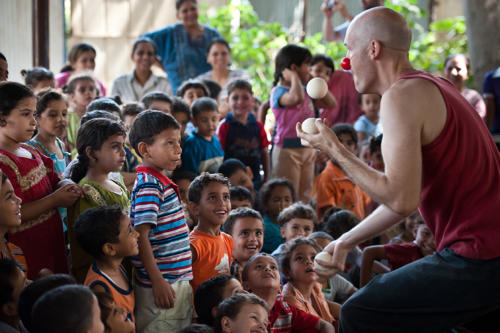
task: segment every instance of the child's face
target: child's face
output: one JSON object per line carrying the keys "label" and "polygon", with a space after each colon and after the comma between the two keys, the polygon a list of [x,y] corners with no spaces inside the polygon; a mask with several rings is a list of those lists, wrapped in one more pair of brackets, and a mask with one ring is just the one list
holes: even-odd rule
{"label": "child's face", "polygon": [[332,74],[332,69],[324,64],[322,61],[320,61],[310,67],[310,75],[314,78],[319,77],[323,79],[327,82],[328,82]]}
{"label": "child's face", "polygon": [[226,299],[234,295],[242,293],[246,293],[243,288],[241,284],[237,279],[233,278],[229,280],[223,288],[222,293],[222,300]]}
{"label": "child's face", "polygon": [[316,282],[319,278],[317,274],[314,270],[314,259],[317,253],[317,252],[311,245],[303,244],[305,245],[300,245],[293,250],[290,260],[290,272],[286,275],[295,283],[311,283]]}
{"label": "child's face", "polygon": [[268,317],[268,313],[266,309],[262,306],[257,304],[244,304],[241,308],[239,312],[234,319],[228,317],[224,317],[221,319],[224,324],[222,327],[222,333],[267,333]]}
{"label": "child's face", "polygon": [[219,113],[216,109],[211,111],[204,111],[199,113],[193,120],[193,124],[197,127],[197,131],[198,135],[208,140],[214,135],[215,135],[216,131],[219,121]]}
{"label": "child's face", "polygon": [[181,179],[177,179],[176,183],[179,189],[179,192],[181,199],[182,202],[187,203],[189,202],[188,197],[188,192],[189,186],[191,182],[189,179],[185,178]]}
{"label": "child's face", "polygon": [[278,265],[276,261],[273,257],[267,256],[259,256],[250,263],[247,269],[247,281],[243,281],[243,285],[246,291],[254,291],[264,288],[271,288],[276,289],[278,292],[281,286],[280,281],[280,277]]}
{"label": "child's face", "polygon": [[426,256],[431,254],[435,252],[436,246],[434,237],[428,227],[424,224],[420,224],[415,230],[414,234],[415,238],[415,242],[420,249],[423,255]]}
{"label": "child's face", "polygon": [[268,202],[264,204],[266,213],[273,219],[276,219],[281,211],[285,208],[289,207],[293,202],[292,192],[288,186],[275,186],[271,191],[270,197]]}
{"label": "child's face", "polygon": [[413,233],[415,228],[418,227],[418,222],[420,215],[418,211],[417,211],[405,218],[404,223],[405,227],[405,231],[406,231],[411,234]]}
{"label": "child's face", "polygon": [[231,111],[235,117],[239,117],[243,116],[249,112],[250,112],[253,106],[253,96],[248,90],[244,89],[234,89],[228,97],[228,103],[230,107]]}
{"label": "child's face", "polygon": [[89,70],[93,71],[95,67],[95,56],[94,52],[90,51],[86,51],[80,54],[80,55],[75,62],[71,64],[75,71],[82,71]]}
{"label": "child's face", "polygon": [[67,103],[63,100],[52,100],[48,103],[47,107],[36,120],[38,129],[40,133],[46,134],[51,136],[62,137],[66,133],[67,123]]}
{"label": "child's face", "polygon": [[237,169],[229,178],[229,180],[232,186],[241,186],[246,188],[251,192],[254,197],[255,195],[254,190],[254,186],[252,180],[252,179],[247,171],[242,169]]}
{"label": "child's face", "polygon": [[381,98],[379,95],[375,94],[363,94],[361,97],[361,108],[362,110],[369,119],[373,119],[378,118],[380,108],[380,104]]}
{"label": "child's face", "polygon": [[331,241],[330,239],[322,237],[316,237],[313,239],[321,249],[324,249]]}
{"label": "child's face", "polygon": [[107,173],[112,172],[120,171],[125,161],[125,155],[124,144],[125,140],[124,136],[120,134],[116,134],[108,138],[102,145],[100,149],[93,151],[88,148],[86,149],[90,150],[86,153],[90,156],[89,157],[92,162],[91,166],[99,169],[99,171]]}
{"label": "child's face", "polygon": [[40,80],[37,85],[33,88],[33,92],[35,95],[39,93],[42,90],[46,88],[55,88],[55,81],[52,79],[42,79],[44,80]]}
{"label": "child's face", "polygon": [[232,210],[236,210],[235,209],[244,207],[248,208],[252,208],[252,204],[250,200],[247,199],[243,200],[235,199],[231,199],[231,204]]}
{"label": "child's face", "polygon": [[194,88],[190,88],[185,91],[183,96],[182,97],[187,104],[191,107],[192,103],[198,99],[199,98],[204,97],[206,96],[204,90],[200,88],[198,88],[192,87]]}
{"label": "child's face", "polygon": [[198,204],[194,203],[194,210],[196,215],[199,216],[199,223],[202,224],[214,226],[218,226],[223,225],[231,209],[229,189],[226,185],[214,181],[205,186],[202,190],[200,201]]}
{"label": "child's face", "polygon": [[146,144],[146,153],[141,152],[143,159],[147,164],[149,166],[159,171],[166,170],[173,171],[180,163],[182,150],[180,144],[181,137],[179,129],[169,128],[161,132],[155,136],[153,144],[149,145]]}
{"label": "child's face", "polygon": [[341,133],[338,137],[339,141],[343,144],[345,148],[347,148],[351,153],[356,154],[357,146],[357,141],[353,139],[353,138],[350,134],[346,133]]}
{"label": "child's face", "polygon": [[35,110],[36,104],[35,98],[31,97],[27,97],[20,100],[14,109],[11,110],[8,116],[0,116],[0,120],[4,120],[4,123],[0,122],[0,135],[6,137],[7,141],[18,143],[21,143],[30,140],[35,132],[36,123],[33,115]]}
{"label": "child's face", "polygon": [[91,317],[92,322],[90,328],[87,332],[88,333],[104,333],[105,331],[104,325],[102,322],[101,318],[101,314],[98,302],[96,297],[94,296],[93,295],[92,315],[92,319]]}
{"label": "child's face", "polygon": [[128,115],[123,117],[123,125],[127,133],[125,141],[127,145],[130,145],[129,138],[129,133],[133,123],[137,115]]}
{"label": "child's face", "polygon": [[123,307],[118,306],[113,302],[111,305],[111,309],[110,313],[106,319],[106,323],[109,328],[106,332],[113,333],[132,333],[134,330],[134,325],[131,321],[127,316],[127,310]]}
{"label": "child's face", "polygon": [[151,104],[149,108],[149,109],[154,110],[161,111],[165,113],[170,114],[171,112],[171,104],[165,101],[161,100],[154,100]]}
{"label": "child's face", "polygon": [[80,80],[76,83],[74,92],[70,96],[71,101],[77,108],[84,109],[96,98],[97,92],[95,84],[93,80]]}
{"label": "child's face", "polygon": [[376,151],[371,154],[370,155],[370,161],[369,165],[375,169],[380,171],[383,172],[385,167],[382,154],[381,151],[381,149],[377,149]]}
{"label": "child's face", "polygon": [[127,215],[122,215],[120,221],[120,231],[118,237],[118,243],[112,244],[118,256],[123,257],[127,257],[131,256],[138,255],[139,251],[138,246],[138,240],[139,234],[132,226],[129,219]]}
{"label": "child's face", "polygon": [[233,257],[240,262],[245,262],[253,255],[262,251],[264,230],[262,220],[252,217],[243,217],[237,219],[234,224],[232,235],[234,244],[233,249]]}
{"label": "child's face", "polygon": [[298,236],[302,236],[307,237],[313,232],[314,228],[314,224],[312,220],[301,218],[293,218],[282,226],[280,229],[282,237],[287,241],[294,239]]}
{"label": "child's face", "polygon": [[459,56],[451,59],[447,62],[446,66],[444,69],[445,77],[449,80],[454,84],[461,84],[468,79],[468,71],[466,61],[464,57]]}
{"label": "child's face", "polygon": [[188,115],[186,113],[182,112],[175,112],[171,114],[177,121],[181,126],[181,133],[184,133],[187,125],[189,121],[190,120]]}
{"label": "child's face", "polygon": [[[15,194],[11,182],[7,178],[3,184],[1,184],[0,193],[0,210],[2,213],[2,217],[1,221],[2,227],[8,230],[20,226],[21,222],[21,204],[22,200]],[[2,237],[4,236],[0,235]]]}
{"label": "child's face", "polygon": [[151,67],[155,61],[155,52],[154,47],[152,44],[145,42],[138,44],[135,50],[132,55],[132,60],[135,65],[135,69],[144,72],[150,71]]}

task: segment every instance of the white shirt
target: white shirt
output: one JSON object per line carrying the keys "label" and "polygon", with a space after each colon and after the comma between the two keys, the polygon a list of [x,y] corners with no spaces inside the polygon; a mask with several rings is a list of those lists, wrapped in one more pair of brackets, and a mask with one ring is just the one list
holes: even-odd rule
{"label": "white shirt", "polygon": [[172,91],[170,83],[167,78],[158,76],[151,74],[143,87],[137,81],[134,76],[134,70],[130,73],[121,75],[114,80],[111,92],[111,96],[117,95],[121,98],[123,103],[140,101],[143,96],[150,92],[157,91],[163,92],[170,96],[172,95]]}

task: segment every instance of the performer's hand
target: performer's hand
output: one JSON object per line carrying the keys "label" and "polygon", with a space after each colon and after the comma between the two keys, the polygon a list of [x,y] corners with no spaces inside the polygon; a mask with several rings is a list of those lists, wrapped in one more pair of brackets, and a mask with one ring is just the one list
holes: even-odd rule
{"label": "performer's hand", "polygon": [[348,254],[353,250],[353,247],[347,245],[344,241],[340,240],[333,241],[322,250],[331,254],[332,258],[330,262],[328,262],[321,260],[316,260],[325,270],[317,273],[321,276],[326,278],[330,278],[340,272],[344,271],[346,259]]}
{"label": "performer's hand", "polygon": [[302,129],[302,125],[299,121],[296,126],[297,135],[301,140],[302,145],[315,148],[326,153],[333,158],[339,147],[343,147],[342,143],[339,140],[333,131],[328,127],[327,123],[327,119],[316,119],[315,122],[316,128],[318,129],[318,133],[314,134],[309,134],[305,133]]}

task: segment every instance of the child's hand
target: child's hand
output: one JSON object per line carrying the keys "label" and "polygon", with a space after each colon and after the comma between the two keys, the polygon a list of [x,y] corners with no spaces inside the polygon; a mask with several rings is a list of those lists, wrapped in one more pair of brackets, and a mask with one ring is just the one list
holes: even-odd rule
{"label": "child's hand", "polygon": [[82,195],[81,189],[78,185],[74,184],[67,184],[57,189],[53,194],[54,199],[58,206],[67,208],[72,206]]}
{"label": "child's hand", "polygon": [[298,76],[297,72],[288,68],[285,68],[282,73],[282,76],[285,81],[292,81],[293,77],[298,78]]}
{"label": "child's hand", "polygon": [[175,296],[175,292],[172,287],[168,282],[163,279],[154,282],[152,287],[155,305],[160,308],[171,308],[174,306]]}

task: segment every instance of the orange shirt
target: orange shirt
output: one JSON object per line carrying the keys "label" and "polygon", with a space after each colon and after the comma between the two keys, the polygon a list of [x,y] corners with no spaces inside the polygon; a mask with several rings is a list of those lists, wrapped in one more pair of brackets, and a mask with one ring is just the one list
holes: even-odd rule
{"label": "orange shirt", "polygon": [[192,264],[193,278],[190,282],[194,293],[200,284],[214,276],[228,274],[230,274],[230,268],[232,256],[233,244],[233,240],[231,236],[223,232],[216,236],[209,235],[198,230],[199,229],[195,229],[189,234],[191,245],[195,250],[197,254],[197,258]]}
{"label": "orange shirt", "polygon": [[[321,289],[321,284],[315,282],[312,292],[311,297],[311,301],[306,300],[300,291],[293,286],[289,281],[283,288],[282,294],[286,302],[292,305],[301,310],[319,317],[327,322],[332,323],[335,321],[334,318],[329,309],[329,307],[325,297]],[[312,303],[312,299],[317,307],[317,310]]]}
{"label": "orange shirt", "polygon": [[345,175],[343,171],[329,160],[325,168],[317,178],[316,180],[317,202],[318,217],[321,218],[321,209],[325,207],[335,206],[339,208],[352,211],[357,216],[361,219],[365,219],[365,206],[371,202],[370,198],[361,188]]}

